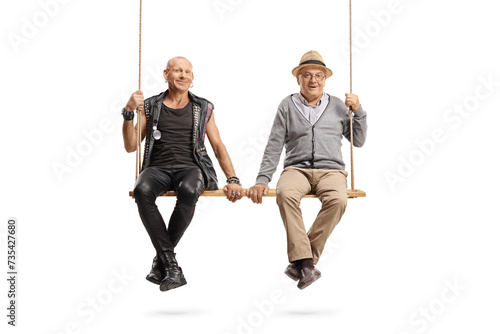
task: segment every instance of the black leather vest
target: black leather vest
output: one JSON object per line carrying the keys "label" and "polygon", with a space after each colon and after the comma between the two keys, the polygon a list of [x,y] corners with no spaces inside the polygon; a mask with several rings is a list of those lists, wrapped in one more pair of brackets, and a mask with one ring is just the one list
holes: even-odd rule
{"label": "black leather vest", "polygon": [[[201,169],[204,176],[205,186],[205,190],[218,190],[216,173],[213,167],[213,164],[206,150],[204,143],[206,128],[212,114],[214,108],[212,103],[189,92],[189,97],[192,102],[193,108],[193,149],[194,159]],[[153,126],[158,124],[161,109],[163,101],[168,93],[168,89],[167,91],[151,97],[145,100],[144,108],[146,119],[146,133],[142,171],[150,165],[151,154],[155,141],[153,137]]]}

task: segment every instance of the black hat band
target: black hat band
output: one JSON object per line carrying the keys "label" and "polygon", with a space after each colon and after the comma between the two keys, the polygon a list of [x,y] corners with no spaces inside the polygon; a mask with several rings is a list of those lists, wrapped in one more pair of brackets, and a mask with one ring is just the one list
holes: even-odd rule
{"label": "black hat band", "polygon": [[325,67],[327,66],[322,62],[318,60],[308,60],[303,62],[299,65],[299,66],[311,64],[315,65],[319,65]]}

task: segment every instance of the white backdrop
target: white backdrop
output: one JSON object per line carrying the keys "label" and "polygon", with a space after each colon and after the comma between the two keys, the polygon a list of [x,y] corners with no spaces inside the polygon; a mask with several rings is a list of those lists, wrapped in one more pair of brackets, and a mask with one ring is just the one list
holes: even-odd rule
{"label": "white backdrop", "polygon": [[[500,85],[497,7],[493,1],[354,0],[354,89],[368,113],[369,131],[365,147],[355,150],[356,187],[367,191],[367,198],[349,200],[348,210],[333,234],[318,266],[324,277],[302,292],[282,273],[287,264],[285,234],[274,199],[268,197],[260,207],[245,199],[235,204],[219,198],[200,199],[194,219],[176,251],[189,284],[164,294],[144,279],[155,253],[139,218],[134,201],[127,196],[134,183],[135,156],[123,150],[120,110],[137,86],[139,1],[2,0],[0,14],[2,30],[2,130],[1,255],[5,264],[8,217],[18,218],[18,303],[16,328],[7,325],[7,280],[1,279],[2,331],[43,334],[132,332],[217,333],[375,333],[388,334],[497,332],[500,294],[498,265],[500,221],[496,209],[499,183],[497,155]],[[340,97],[349,89],[348,37],[348,1],[222,0],[159,1],[143,0],[143,89],[147,97],[166,89],[160,74],[168,59],[181,54],[194,63],[194,93],[215,103],[215,118],[224,141],[245,187],[253,185],[276,108],[283,97],[299,90],[290,72],[305,51],[318,50],[335,73],[327,82],[326,91]],[[320,202],[307,198],[302,204],[306,224],[312,223]],[[173,199],[159,199],[159,207],[167,218],[174,204]],[[344,141],[344,158],[349,166],[348,142]],[[270,186],[275,187],[281,164]],[[224,176],[217,168],[221,187]]]}

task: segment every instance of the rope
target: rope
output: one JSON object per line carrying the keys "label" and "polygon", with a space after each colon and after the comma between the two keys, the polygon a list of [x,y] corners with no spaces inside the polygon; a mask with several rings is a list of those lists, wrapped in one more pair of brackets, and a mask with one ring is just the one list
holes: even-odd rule
{"label": "rope", "polygon": [[[136,138],[137,136],[136,147],[136,174],[135,178],[137,179],[141,169],[141,112],[144,108],[140,105],[137,109],[137,131]],[[138,79],[138,83],[139,91],[141,88],[141,70],[142,70],[141,66],[142,44],[142,0],[140,0],[140,6],[139,29],[139,63],[138,70],[139,68]]]}
{"label": "rope", "polygon": [[139,25],[139,62],[138,71],[139,69],[138,78],[138,84],[139,90],[141,87],[141,66],[142,46],[142,0],[140,0],[140,6]]}
{"label": "rope", "polygon": [[[350,141],[351,163],[351,189],[354,190],[354,174],[353,141],[353,114],[352,107],[350,107]],[[352,7],[351,0],[349,0],[349,29],[350,51],[350,92],[352,95]]]}

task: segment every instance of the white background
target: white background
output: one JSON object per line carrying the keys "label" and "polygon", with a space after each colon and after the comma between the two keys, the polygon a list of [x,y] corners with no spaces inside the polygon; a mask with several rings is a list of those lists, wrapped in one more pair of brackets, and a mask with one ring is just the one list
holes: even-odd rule
{"label": "white background", "polygon": [[[134,184],[135,156],[123,150],[120,109],[137,86],[139,1],[62,1],[44,12],[42,4],[49,0],[2,1],[0,18],[2,29],[1,93],[2,100],[1,227],[2,268],[5,272],[7,218],[18,218],[18,327],[6,326],[7,282],[1,279],[2,331],[25,333],[108,333],[112,332],[237,333],[494,333],[500,331],[498,320],[500,294],[498,194],[498,132],[500,88],[498,9],[493,1],[361,0],[353,2],[355,43],[353,89],[368,112],[369,132],[365,147],[355,150],[356,187],[367,191],[367,198],[350,200],[346,213],[333,234],[318,267],[324,276],[302,292],[282,273],[287,264],[285,234],[275,201],[268,197],[260,207],[244,199],[234,205],[219,197],[200,200],[194,220],[175,252],[189,284],[164,294],[145,279],[155,252],[138,216],[136,205],[128,195]],[[166,89],[161,73],[168,59],[182,54],[194,63],[194,93],[215,103],[215,119],[239,175],[247,188],[254,182],[278,102],[299,89],[290,72],[305,51],[319,50],[335,75],[327,81],[326,91],[341,98],[349,89],[349,63],[343,50],[348,40],[348,1],[220,0],[229,7],[223,12],[216,10],[214,1],[143,1],[143,89],[147,97]],[[312,224],[320,202],[307,198],[302,204],[306,224]],[[160,210],[168,217],[175,200],[158,199]],[[68,165],[69,152],[80,149],[86,155]],[[440,143],[428,144],[434,131],[441,131]],[[344,159],[349,169],[348,141],[344,141]],[[94,144],[90,144],[85,133],[94,133]],[[400,175],[391,185],[387,175]],[[54,165],[68,168],[58,175]],[[452,112],[461,105],[465,116]],[[488,89],[480,79],[495,82]],[[427,143],[423,153],[416,142]],[[274,188],[281,166],[270,185]],[[221,187],[224,175],[217,169]]]}

